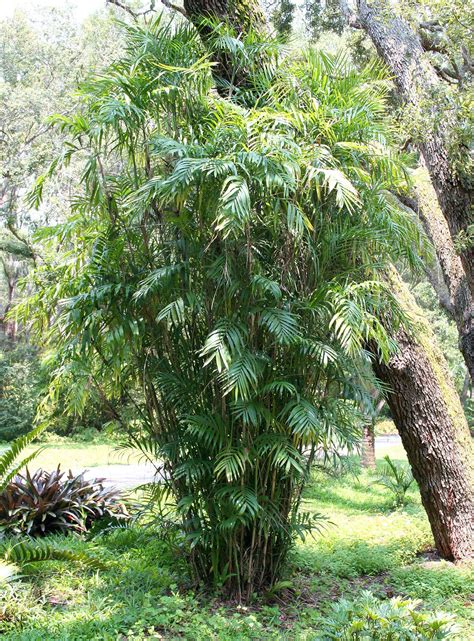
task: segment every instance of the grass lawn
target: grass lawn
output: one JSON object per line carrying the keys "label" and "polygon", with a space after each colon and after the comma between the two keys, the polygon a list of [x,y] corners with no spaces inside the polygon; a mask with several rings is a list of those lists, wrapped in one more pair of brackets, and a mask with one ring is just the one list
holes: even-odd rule
{"label": "grass lawn", "polygon": [[[418,553],[428,550],[432,544],[429,527],[415,490],[410,493],[410,504],[403,509],[392,512],[390,496],[384,488],[373,484],[374,476],[366,473],[335,479],[316,472],[305,494],[305,509],[326,514],[330,522],[321,533],[299,544],[293,554],[286,579],[291,583],[271,598],[261,598],[248,607],[225,603],[212,596],[194,591],[187,577],[185,565],[170,544],[163,541],[157,530],[140,528],[117,531],[87,541],[70,537],[57,539],[62,545],[101,556],[109,569],[97,572],[66,564],[52,562],[28,569],[23,580],[4,593],[0,605],[0,637],[6,641],[136,641],[148,639],[204,641],[245,641],[249,640],[314,641],[334,604],[342,598],[354,599],[366,589],[383,599],[399,596],[422,600],[421,611],[452,613],[460,629],[455,639],[472,640],[474,577],[472,568],[429,562]],[[327,639],[356,639],[360,637],[333,636]]]}
{"label": "grass lawn", "polygon": [[[63,470],[71,469],[76,470],[106,465],[135,463],[139,460],[139,456],[129,451],[117,451],[115,444],[99,443],[76,442],[68,440],[44,443],[44,450],[34,459],[29,468],[41,467],[47,470],[55,469],[60,464]],[[25,454],[28,455],[40,446],[32,445],[25,449]],[[0,453],[5,447],[0,444]]]}
{"label": "grass lawn", "polygon": [[406,462],[407,460],[406,452],[401,444],[389,444],[384,443],[376,445],[376,458],[381,459],[388,454],[393,461],[400,462]]}
{"label": "grass lawn", "polygon": [[[62,469],[66,470],[71,469],[78,470],[100,466],[135,463],[139,462],[139,456],[129,450],[123,451],[117,450],[116,445],[108,443],[98,443],[76,442],[64,439],[60,441],[52,441],[44,444],[44,449],[30,465],[31,468],[40,467],[47,470],[55,469],[60,464]],[[376,446],[376,456],[380,459],[388,453],[393,460],[406,461],[406,455],[402,445],[393,445],[381,444]],[[29,454],[38,448],[38,444],[27,447],[24,453]],[[0,444],[0,454],[6,446]]]}

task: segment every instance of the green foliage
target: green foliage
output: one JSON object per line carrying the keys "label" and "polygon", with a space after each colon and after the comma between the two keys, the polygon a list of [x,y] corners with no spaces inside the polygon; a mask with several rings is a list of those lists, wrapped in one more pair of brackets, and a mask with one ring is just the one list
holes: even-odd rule
{"label": "green foliage", "polygon": [[332,619],[332,606],[342,598],[357,602],[354,608],[362,618],[361,591],[368,589],[381,600],[373,608],[379,614],[382,604],[390,604],[388,594],[423,601],[415,612],[436,618],[436,612],[445,611],[453,614],[460,629],[453,639],[467,641],[472,627],[468,604],[473,585],[473,571],[469,568],[446,563],[433,568],[421,563],[416,553],[432,545],[429,525],[418,497],[407,509],[394,512],[387,510],[388,490],[371,484],[372,476],[363,471],[357,481],[350,475],[337,479],[321,473],[314,474],[312,484],[304,493],[305,508],[312,511],[324,510],[331,522],[321,535],[299,544],[291,557],[293,562],[283,580],[292,584],[291,590],[278,591],[273,600],[255,598],[249,608],[223,601],[207,590],[196,594],[191,588],[188,569],[178,551],[183,537],[169,542],[160,528],[135,524],[125,529],[116,529],[91,540],[75,537],[55,537],[50,543],[68,550],[88,554],[103,561],[107,566],[98,576],[82,565],[48,563],[23,568],[23,581],[13,583],[8,591],[0,591],[0,633],[5,641],[87,641],[95,639],[115,641],[120,635],[139,641],[161,636],[167,639],[190,639],[200,641],[313,641],[320,636],[328,619]]}
{"label": "green foliage", "polygon": [[[73,199],[72,214],[65,224],[41,231],[41,242],[62,251],[57,263],[39,266],[33,277],[37,290],[18,310],[20,317],[29,318],[40,332],[46,327],[55,365],[49,400],[64,399],[71,414],[85,411],[92,393],[111,401],[125,398],[135,411],[134,424],[120,421],[130,443],[158,464],[162,475],[162,499],[172,496],[195,578],[247,596],[277,580],[294,539],[320,526],[320,516],[299,511],[302,490],[317,451],[327,456],[342,447],[352,448],[359,438],[357,402],[365,390],[369,342],[386,359],[395,348],[390,331],[406,320],[379,274],[395,259],[411,267],[419,266],[425,240],[416,221],[386,198],[387,190],[406,184],[404,160],[392,152],[383,122],[387,87],[382,71],[374,65],[358,74],[345,60],[308,51],[298,61],[283,59],[271,72],[259,105],[246,108],[243,94],[221,98],[213,89],[210,65],[195,32],[186,27],[171,28],[159,17],[144,28],[127,27],[127,53],[120,61],[82,87],[81,111],[56,119],[69,138],[61,163],[80,153],[86,160],[81,189]],[[259,48],[224,38],[219,30],[216,37],[229,54],[255,63]]]}
{"label": "green foliage", "polygon": [[46,541],[33,541],[24,540],[18,541],[12,539],[0,543],[0,554],[2,558],[0,563],[8,565],[13,564],[16,566],[24,566],[28,564],[56,560],[73,562],[77,562],[83,564],[87,567],[94,569],[104,569],[105,565],[101,561],[81,552],[76,552],[55,546]]}
{"label": "green foliage", "polygon": [[294,20],[295,6],[291,0],[281,0],[273,11],[272,14],[272,23],[277,33],[286,38],[291,34],[293,22]]}
{"label": "green foliage", "polygon": [[305,25],[308,33],[311,40],[317,41],[325,31],[329,31],[341,34],[345,26],[345,20],[342,14],[338,0],[305,0],[304,4],[305,14]]}
{"label": "green foliage", "polygon": [[411,486],[414,484],[415,480],[409,467],[404,464],[398,464],[391,460],[388,454],[384,458],[386,464],[384,468],[382,476],[377,481],[377,483],[387,488],[393,494],[395,507],[401,507],[406,504],[407,499],[406,495]]}
{"label": "green foliage", "polygon": [[472,587],[474,583],[474,569],[468,565],[458,567],[448,562],[439,561],[427,566],[418,567],[415,572],[408,567],[397,568],[393,573],[393,583],[397,590],[409,596],[414,596],[425,593],[430,595],[430,599],[437,602],[438,607],[442,607],[442,602],[451,597],[458,596],[463,600],[468,601],[472,593]]}
{"label": "green foliage", "polygon": [[5,234],[0,235],[0,252],[4,252],[13,256],[17,258],[22,259],[32,258],[33,254],[31,249],[26,242],[21,241],[10,234]]}
{"label": "green foliage", "polygon": [[[74,103],[73,92],[77,82],[88,70],[101,68],[105,61],[109,62],[120,45],[119,30],[109,17],[96,16],[79,27],[69,7],[43,7],[31,11],[18,6],[13,16],[0,20],[0,164],[1,186],[3,197],[0,206],[0,219],[8,227],[21,231],[20,236],[27,236],[39,225],[57,220],[64,212],[63,193],[70,181],[70,176],[61,182],[55,181],[48,186],[47,204],[40,217],[32,215],[22,202],[22,195],[36,177],[46,169],[53,154],[61,147],[62,139],[60,132],[52,128],[47,120],[52,110],[60,112],[69,110]],[[23,258],[32,258],[29,243],[21,243],[8,232],[0,234],[0,247],[2,251],[23,254]]]}
{"label": "green foliage", "polygon": [[474,430],[474,399],[471,395],[471,397],[466,399],[464,406],[464,409],[468,423],[469,426],[472,434]]}
{"label": "green foliage", "polygon": [[394,423],[391,419],[384,418],[380,418],[377,422],[375,426],[375,432],[377,436],[384,435],[396,435],[397,431],[396,427]]}
{"label": "green foliage", "polygon": [[11,481],[20,471],[24,467],[41,451],[40,447],[24,457],[24,451],[46,428],[46,424],[40,424],[28,433],[15,439],[0,455],[0,492],[4,491]]}
{"label": "green foliage", "polygon": [[123,503],[119,501],[118,491],[104,488],[100,479],[86,480],[83,473],[75,476],[70,471],[66,478],[59,468],[51,473],[39,469],[32,476],[27,468],[25,475],[17,474],[0,494],[0,532],[7,535],[21,535],[36,536],[59,532],[85,532],[93,526],[95,521],[104,519],[116,522],[126,522],[129,516]]}
{"label": "green foliage", "polygon": [[[45,171],[52,157],[61,147],[64,136],[47,121],[51,111],[67,112],[75,102],[73,91],[79,78],[92,69],[98,69],[112,59],[121,42],[118,26],[107,15],[97,16],[79,25],[70,8],[37,6],[33,9],[18,7],[10,18],[0,17],[0,312],[1,318],[16,300],[22,297],[18,282],[35,260],[47,261],[51,258],[43,251],[39,257],[30,236],[36,227],[63,219],[66,203],[65,197],[74,175],[81,171],[81,163],[68,169],[71,173],[50,182],[45,190],[43,209],[35,214],[23,203],[23,196],[38,175]],[[5,342],[1,331],[0,340],[0,441],[9,441],[30,431],[37,406],[48,380],[48,368],[44,367],[36,350],[26,345]],[[49,427],[63,434],[70,433],[80,426],[72,419],[64,419],[58,412]],[[103,410],[95,414],[103,421]],[[53,250],[51,254],[53,260],[57,252]],[[23,331],[19,327],[17,340]]]}
{"label": "green foliage", "polygon": [[452,618],[442,613],[430,615],[418,611],[419,603],[398,598],[383,602],[375,598],[369,591],[355,601],[342,600],[333,606],[331,615],[323,625],[323,632],[315,638],[327,641],[407,641],[411,639],[422,641],[439,640],[453,638],[455,629]]}
{"label": "green foliage", "polygon": [[[20,579],[22,576],[21,572],[29,565],[39,563],[51,561],[64,561],[70,563],[77,563],[94,570],[103,570],[106,566],[103,562],[96,558],[85,553],[63,549],[56,545],[52,545],[46,541],[36,542],[25,540],[19,540],[11,539],[9,540],[0,540],[0,592],[5,591],[9,584]],[[10,594],[13,596],[14,592]]]}
{"label": "green foliage", "polygon": [[[47,390],[52,367],[51,363],[35,348],[25,343],[21,337],[14,342],[10,341],[1,342],[0,355],[0,441],[10,441],[32,429],[36,413]],[[93,397],[80,417],[76,415],[65,415],[60,400],[52,411],[48,411],[43,418],[48,421],[48,433],[88,441],[97,440],[106,430],[107,424],[113,430],[110,419],[114,417],[114,408],[106,405],[97,397]]]}
{"label": "green foliage", "polygon": [[26,433],[31,430],[39,398],[46,383],[46,378],[39,362],[36,350],[21,345],[16,347],[9,346],[0,353],[0,441],[8,441]]}

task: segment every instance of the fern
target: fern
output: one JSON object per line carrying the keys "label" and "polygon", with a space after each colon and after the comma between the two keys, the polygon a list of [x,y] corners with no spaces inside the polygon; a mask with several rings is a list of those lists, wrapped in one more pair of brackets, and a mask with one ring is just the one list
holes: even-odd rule
{"label": "fern", "polygon": [[411,486],[415,483],[415,480],[410,469],[405,465],[397,464],[390,459],[389,454],[384,457],[385,464],[382,476],[377,481],[378,484],[383,486],[389,490],[393,495],[394,501],[396,507],[402,507],[407,501],[406,495]]}
{"label": "fern", "polygon": [[107,565],[101,561],[85,553],[72,551],[60,548],[45,541],[22,541],[18,542],[0,543],[0,553],[5,563],[11,563],[15,565],[22,566],[28,564],[55,560],[79,563],[91,569],[106,569]]}
{"label": "fern", "polygon": [[8,445],[6,451],[0,455],[0,492],[3,491],[8,484],[22,468],[26,466],[31,461],[42,451],[43,447],[40,447],[32,453],[20,460],[21,453],[46,429],[46,424],[41,424],[28,433],[16,439]]}

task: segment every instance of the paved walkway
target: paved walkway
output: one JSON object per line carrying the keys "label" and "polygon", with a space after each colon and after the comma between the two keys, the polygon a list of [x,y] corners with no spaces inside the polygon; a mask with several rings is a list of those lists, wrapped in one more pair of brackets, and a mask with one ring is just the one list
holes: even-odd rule
{"label": "paved walkway", "polygon": [[[85,477],[89,479],[104,479],[103,486],[111,487],[115,487],[122,490],[132,488],[153,481],[155,474],[155,468],[149,463],[135,464],[96,466],[85,470]],[[73,471],[79,472],[77,469]]]}
{"label": "paved walkway", "polygon": [[[110,465],[87,468],[85,474],[86,478],[93,479],[97,478],[104,479],[104,486],[111,487],[116,487],[119,489],[128,489],[153,481],[155,473],[155,468],[149,463],[143,464]],[[376,436],[376,445],[392,446],[399,445],[401,442],[399,435]],[[79,470],[74,471],[79,473]]]}

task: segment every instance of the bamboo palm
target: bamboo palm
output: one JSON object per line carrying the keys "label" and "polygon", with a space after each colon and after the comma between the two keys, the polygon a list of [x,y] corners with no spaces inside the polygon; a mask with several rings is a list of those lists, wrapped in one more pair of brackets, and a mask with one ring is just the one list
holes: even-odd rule
{"label": "bamboo palm", "polygon": [[[309,51],[296,61],[281,58],[268,73],[265,95],[259,106],[246,108],[242,96],[224,98],[214,91],[210,65],[192,28],[171,28],[159,18],[145,28],[128,27],[128,53],[105,73],[81,88],[82,106],[76,115],[57,119],[71,137],[62,158],[53,164],[51,174],[74,153],[84,156],[84,172],[66,224],[42,232],[41,241],[61,250],[56,263],[39,266],[34,275],[37,290],[18,312],[42,330],[47,326],[57,365],[51,390],[66,389],[71,411],[80,411],[94,392],[110,399],[126,396],[135,413],[133,424],[123,423],[131,441],[160,467],[162,494],[173,496],[196,580],[222,585],[241,596],[271,585],[279,576],[293,540],[320,525],[321,516],[300,511],[302,489],[314,458],[354,445],[359,437],[358,399],[364,392],[368,341],[386,358],[396,349],[386,330],[406,320],[379,275],[393,259],[417,267],[424,240],[416,221],[386,198],[387,189],[402,189],[406,182],[403,160],[393,152],[383,123],[387,83],[377,67],[357,74],[346,60]],[[43,179],[32,198],[40,199]]]}

